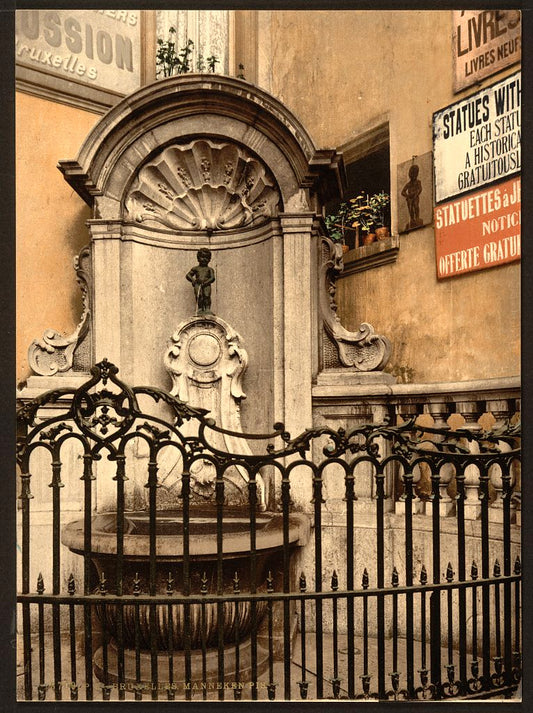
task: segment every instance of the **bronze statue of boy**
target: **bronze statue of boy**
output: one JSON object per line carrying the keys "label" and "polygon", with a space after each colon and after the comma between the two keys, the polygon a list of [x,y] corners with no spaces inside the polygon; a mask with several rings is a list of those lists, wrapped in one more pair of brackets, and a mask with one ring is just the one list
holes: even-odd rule
{"label": "bronze statue of boy", "polygon": [[412,164],[409,169],[408,173],[409,177],[409,181],[404,186],[401,192],[406,201],[410,219],[405,228],[406,231],[423,226],[423,222],[420,217],[419,208],[419,198],[422,191],[422,186],[421,182],[418,178],[419,172],[419,166],[416,164]]}
{"label": "bronze statue of boy", "polygon": [[197,255],[197,259],[199,264],[192,268],[186,275],[186,279],[192,283],[196,300],[197,310],[197,314],[212,314],[211,309],[211,285],[215,280],[215,272],[208,264],[211,258],[211,251],[205,247],[198,250]]}

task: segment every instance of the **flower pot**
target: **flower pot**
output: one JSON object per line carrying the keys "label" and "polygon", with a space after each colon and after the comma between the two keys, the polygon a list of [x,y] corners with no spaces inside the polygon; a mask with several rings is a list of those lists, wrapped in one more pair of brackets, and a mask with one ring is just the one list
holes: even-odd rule
{"label": "flower pot", "polygon": [[369,245],[373,243],[376,239],[376,234],[374,233],[369,233],[364,235],[363,240],[363,245]]}
{"label": "flower pot", "polygon": [[389,230],[388,227],[381,227],[376,229],[375,233],[376,233],[377,240],[382,240],[390,236]]}

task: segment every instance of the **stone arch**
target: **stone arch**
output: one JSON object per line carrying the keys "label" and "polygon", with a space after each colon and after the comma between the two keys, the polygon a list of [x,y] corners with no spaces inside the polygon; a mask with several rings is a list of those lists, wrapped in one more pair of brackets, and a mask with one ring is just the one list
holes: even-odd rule
{"label": "stone arch", "polygon": [[144,87],[117,104],[94,127],[83,144],[76,160],[59,162],[59,167],[66,179],[88,204],[95,207],[95,217],[120,220],[122,193],[129,180],[148,159],[164,145],[201,136],[215,140],[239,144],[254,152],[272,173],[279,187],[285,211],[313,210],[331,195],[337,193],[342,182],[341,157],[335,150],[317,150],[311,138],[295,116],[274,97],[245,81],[217,75],[193,74],[169,78]]}
{"label": "stone arch", "polygon": [[[330,198],[337,198],[343,187],[342,154],[330,149],[317,150],[300,121],[271,95],[243,80],[207,74],[172,77],[143,87],[120,102],[93,127],[75,160],[58,162],[67,181],[93,209],[93,217],[87,221],[91,240],[77,271],[86,288],[84,317],[76,333],[66,339],[52,329],[32,345],[33,361],[42,376],[71,370],[75,353],[78,368],[87,369],[105,357],[119,365],[124,378],[137,382],[167,386],[168,378],[161,355],[176,325],[194,316],[197,307],[187,274],[196,261],[198,248],[209,247],[215,279],[212,290],[212,310],[243,336],[251,363],[247,374],[247,394],[250,396],[242,407],[243,429],[248,432],[269,430],[267,425],[282,420],[295,433],[307,428],[312,421],[312,384],[335,384],[352,371],[357,384],[360,372],[381,370],[391,347],[364,322],[357,332],[344,329],[336,313],[334,280],[342,267],[341,247],[323,239],[322,206]],[[168,152],[184,157],[186,153],[199,177],[192,187],[178,182],[181,159],[174,161],[169,180],[145,179]],[[216,209],[206,211],[189,206],[201,193],[207,202],[214,197],[220,202]],[[146,203],[156,196],[160,213],[157,220],[146,219]],[[248,185],[246,173],[233,172],[234,164],[254,166],[254,185]],[[212,158],[203,166],[203,156],[192,156],[194,146],[203,146]],[[215,163],[217,176],[202,177],[198,172],[212,173]],[[248,198],[242,191],[261,187]],[[225,174],[227,158],[232,163],[232,172]]]}

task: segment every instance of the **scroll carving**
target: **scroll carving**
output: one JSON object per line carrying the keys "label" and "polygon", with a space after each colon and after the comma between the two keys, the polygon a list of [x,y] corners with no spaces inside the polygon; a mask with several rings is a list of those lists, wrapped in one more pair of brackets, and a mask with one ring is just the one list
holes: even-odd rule
{"label": "scroll carving", "polygon": [[340,245],[332,242],[329,238],[322,237],[323,257],[320,276],[321,290],[320,300],[323,323],[327,335],[335,347],[341,365],[345,367],[351,367],[364,372],[382,370],[390,357],[391,347],[389,340],[383,336],[376,334],[372,325],[364,322],[360,325],[358,331],[352,332],[343,327],[337,314],[337,305],[335,300],[337,276],[343,270],[342,249]]}
{"label": "scroll carving", "polygon": [[[241,336],[225,321],[214,315],[201,315],[183,322],[172,336],[164,356],[164,364],[172,379],[171,394],[194,408],[199,408],[208,413],[225,431],[210,433],[210,440],[215,447],[244,455],[250,455],[251,451],[247,441],[237,435],[242,433],[240,414],[240,402],[246,398],[242,382],[248,363],[248,356]],[[191,482],[191,502],[200,502],[214,498],[216,468],[207,460],[198,462],[190,472]],[[239,464],[226,470],[224,476],[228,504],[241,505],[248,503],[248,488],[249,474]],[[172,451],[164,460],[160,460],[160,471],[168,473],[162,479],[163,486],[167,489],[169,502],[172,503],[172,491],[181,484],[180,476],[181,460]],[[260,506],[263,510],[266,506],[263,475],[257,474]],[[183,424],[184,431],[193,436],[195,423]]]}
{"label": "scroll carving", "polygon": [[72,368],[74,353],[77,347],[88,333],[90,322],[90,265],[91,259],[89,245],[82,249],[79,255],[74,258],[74,267],[82,296],[83,309],[80,321],[72,334],[66,336],[53,329],[46,329],[42,338],[31,343],[28,352],[28,358],[30,367],[35,374],[46,376],[50,376],[60,372],[66,372]]}
{"label": "scroll carving", "polygon": [[204,138],[184,145],[176,144],[167,147],[141,168],[127,195],[125,203],[127,219],[175,230],[229,230],[263,222],[277,213],[280,195],[273,177],[264,165],[242,147],[229,143],[217,143]]}

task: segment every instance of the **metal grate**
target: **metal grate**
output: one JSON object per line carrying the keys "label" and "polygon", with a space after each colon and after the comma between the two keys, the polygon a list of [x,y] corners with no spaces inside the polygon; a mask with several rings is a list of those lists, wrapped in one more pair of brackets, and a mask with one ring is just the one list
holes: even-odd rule
{"label": "metal grate", "polygon": [[[24,699],[120,700],[293,699],[349,698],[387,700],[510,697],[520,682],[520,557],[512,533],[513,469],[520,460],[520,425],[507,422],[492,430],[420,428],[413,418],[399,425],[366,425],[348,431],[317,427],[293,439],[278,423],[271,434],[229,434],[257,444],[256,455],[237,455],[219,450],[215,434],[224,432],[200,409],[192,408],[160,389],[124,385],[115,366],[105,360],[91,368],[92,378],[78,390],[58,389],[20,405],[18,449],[20,472],[21,589],[17,599],[21,609]],[[52,496],[50,532],[51,562],[40,561],[32,505],[31,485],[49,477]],[[430,470],[431,494],[426,501],[425,537],[430,539],[428,563],[417,560],[419,530],[414,526],[417,472],[422,467]],[[366,545],[358,529],[360,514],[355,487],[362,472],[371,473],[373,495]],[[402,483],[402,515],[396,515],[395,545],[390,548],[387,480],[391,474]],[[160,472],[163,452],[174,452],[178,464],[174,500],[162,498]],[[454,515],[444,518],[441,507],[443,469],[452,467],[455,475]],[[332,491],[336,498],[338,543],[333,569],[324,534],[331,519]],[[290,489],[308,483],[312,494],[307,513],[296,512]],[[76,519],[64,508],[64,480],[73,491],[79,488],[82,516]],[[98,478],[113,483],[112,498],[95,508]],[[235,470],[245,474],[244,502],[232,502]],[[477,521],[464,516],[474,483],[479,505]],[[493,514],[495,476],[499,483],[501,506],[497,519]],[[213,475],[195,483],[193,475],[201,465]],[[268,490],[267,510],[260,510],[259,486]],[[83,563],[76,574],[66,568],[78,560]],[[442,561],[452,542],[453,562]]]}

